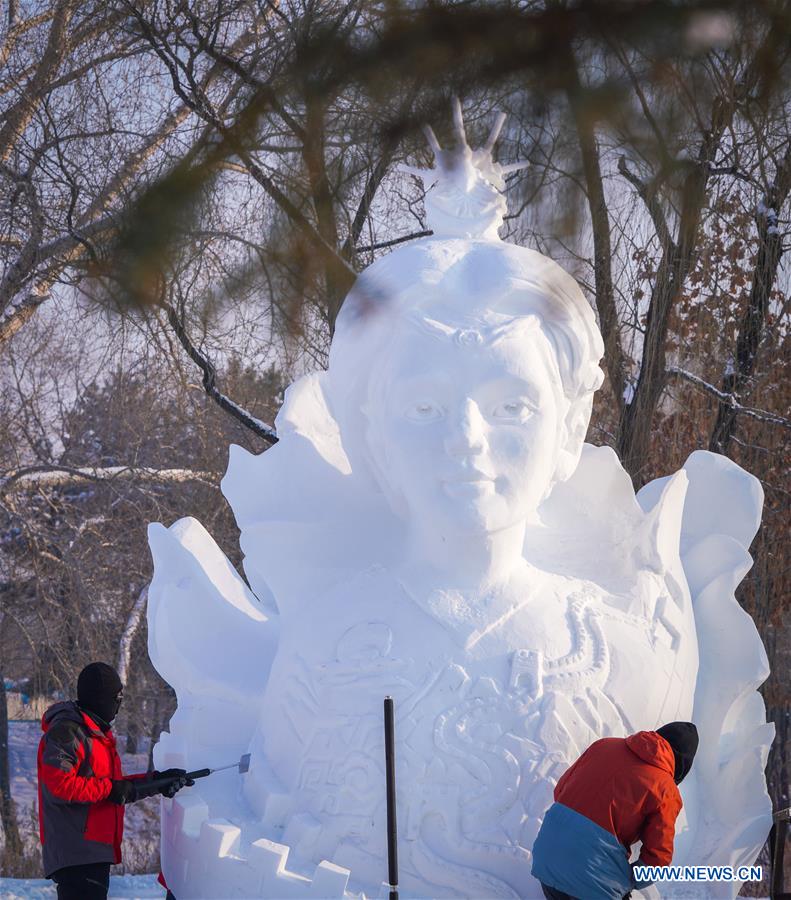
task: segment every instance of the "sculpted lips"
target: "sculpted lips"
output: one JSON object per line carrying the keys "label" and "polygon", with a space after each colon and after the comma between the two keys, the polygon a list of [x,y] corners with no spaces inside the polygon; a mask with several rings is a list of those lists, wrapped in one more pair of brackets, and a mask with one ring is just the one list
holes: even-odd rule
{"label": "sculpted lips", "polygon": [[441,481],[444,491],[451,496],[460,497],[474,496],[494,491],[494,479],[483,472],[473,469],[461,471],[445,477]]}
{"label": "sculpted lips", "polygon": [[492,478],[482,473],[476,472],[472,472],[467,474],[445,478],[443,483],[472,483],[477,482],[492,481]]}

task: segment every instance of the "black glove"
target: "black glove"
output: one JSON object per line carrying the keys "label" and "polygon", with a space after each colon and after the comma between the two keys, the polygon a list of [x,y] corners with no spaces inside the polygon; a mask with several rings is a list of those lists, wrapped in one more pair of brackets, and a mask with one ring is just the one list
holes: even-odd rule
{"label": "black glove", "polygon": [[194,781],[185,777],[175,777],[169,783],[160,790],[161,795],[169,798],[173,798],[179,790],[186,786],[192,786]]}
{"label": "black glove", "polygon": [[170,783],[160,788],[159,793],[163,796],[170,798],[174,797],[176,793],[184,787],[194,785],[194,780],[186,777],[187,773],[185,769],[175,768],[171,768],[160,772],[155,770],[152,774],[152,780],[170,779]]}
{"label": "black glove", "polygon": [[148,778],[135,782],[135,800],[161,795],[171,798],[181,789],[186,786],[194,785],[194,780],[187,778],[185,770],[171,770],[184,773],[173,777],[167,777],[167,772],[158,773],[154,772],[148,773]]}
{"label": "black glove", "polygon": [[109,801],[118,805],[123,805],[135,802],[138,798],[135,786],[132,781],[124,780],[112,781],[112,788],[107,798]]}
{"label": "black glove", "polygon": [[169,768],[169,769],[162,771],[155,770],[149,774],[150,781],[151,780],[166,778],[177,778],[186,776],[187,772],[185,769],[177,768]]}

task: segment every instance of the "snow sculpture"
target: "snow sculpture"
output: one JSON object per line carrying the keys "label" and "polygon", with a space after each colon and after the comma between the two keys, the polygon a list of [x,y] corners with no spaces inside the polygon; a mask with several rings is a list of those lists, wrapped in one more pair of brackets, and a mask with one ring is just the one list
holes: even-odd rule
{"label": "snow sculpture", "polygon": [[[154,665],[177,692],[179,707],[156,749],[157,765],[214,766],[252,753],[250,773],[215,775],[163,804],[162,869],[177,897],[378,896],[386,873],[381,702],[386,693],[396,698],[401,888],[406,897],[540,897],[530,873],[530,849],[560,773],[595,739],[692,718],[702,736],[698,760],[681,789],[685,802],[676,842],[678,863],[752,864],[769,831],[771,814],[763,771],[774,732],[756,688],[768,676],[768,661],[754,625],[732,594],[751,564],[747,550],[759,524],[763,496],[757,480],[724,457],[696,451],[679,472],[648,484],[637,496],[612,449],[584,444],[604,346],[592,311],[575,280],[547,257],[497,239],[505,207],[503,173],[490,154],[503,120],[478,152],[468,148],[457,106],[458,150],[443,152],[429,131],[438,169],[426,173],[428,222],[434,233],[375,262],[357,279],[338,320],[328,368],[292,384],[276,422],[281,442],[258,457],[233,446],[223,488],[239,523],[247,586],[196,519],[149,527],[156,572],[149,593],[149,652]],[[739,884],[706,885],[702,895],[735,897]],[[681,897],[683,885],[665,885],[645,893]]]}

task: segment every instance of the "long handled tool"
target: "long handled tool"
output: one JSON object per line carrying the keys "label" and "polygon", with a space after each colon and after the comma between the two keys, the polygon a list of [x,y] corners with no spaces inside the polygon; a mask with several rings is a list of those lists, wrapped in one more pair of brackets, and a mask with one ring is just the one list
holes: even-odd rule
{"label": "long handled tool", "polygon": [[[191,780],[206,777],[214,773],[230,769],[238,768],[239,774],[244,774],[249,770],[251,754],[244,754],[237,763],[215,768],[206,768],[186,773],[185,778]],[[137,790],[145,792],[144,796],[152,795],[159,792],[160,789],[165,788],[173,782],[173,778],[161,778],[142,784]]]}
{"label": "long handled tool", "polygon": [[216,768],[207,768],[187,773],[185,777],[192,780],[200,778],[206,777],[214,773],[238,767],[239,774],[245,774],[249,769],[251,756],[249,753],[241,756],[240,760],[236,763]]}
{"label": "long handled tool", "polygon": [[395,774],[394,710],[393,699],[387,695],[384,700],[384,718],[387,808],[388,875],[389,890],[389,900],[398,900],[398,875]]}

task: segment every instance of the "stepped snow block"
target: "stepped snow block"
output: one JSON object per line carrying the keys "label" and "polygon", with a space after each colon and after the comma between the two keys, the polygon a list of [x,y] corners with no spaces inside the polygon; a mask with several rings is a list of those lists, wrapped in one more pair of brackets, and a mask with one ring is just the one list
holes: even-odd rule
{"label": "stepped snow block", "polygon": [[162,836],[161,849],[161,866],[168,884],[177,896],[187,896],[185,890],[188,874],[188,868],[196,857],[198,839],[202,822],[208,818],[208,806],[199,796],[187,794],[172,800],[163,799],[161,806]]}
{"label": "stepped snow block", "polygon": [[231,855],[238,850],[241,834],[240,828],[225,820],[212,820],[202,823],[199,842],[199,852],[202,859],[215,857],[219,858]]}
{"label": "stepped snow block", "polygon": [[230,857],[239,850],[241,830],[226,820],[210,820],[202,823],[198,845],[198,856],[197,865],[190,870],[190,884],[201,883],[206,895],[220,897],[237,895],[235,882],[241,873],[238,865],[234,865]]}
{"label": "stepped snow block", "polygon": [[316,898],[343,898],[345,894],[351,871],[347,869],[324,860],[317,868],[312,881],[309,896]]}
{"label": "stepped snow block", "polygon": [[202,824],[208,819],[208,806],[198,795],[186,794],[169,801],[163,800],[163,819],[164,817],[164,804],[170,804],[170,813],[167,818],[173,829],[174,835],[182,832],[186,835],[197,838],[200,834]]}
{"label": "stepped snow block", "polygon": [[286,873],[285,868],[289,853],[289,847],[266,839],[260,839],[253,842],[248,860],[250,865],[254,867],[261,876],[261,888],[274,888],[279,880],[284,878]]}
{"label": "stepped snow block", "polygon": [[[347,888],[350,877],[348,869],[325,860],[317,865],[311,876],[288,870],[289,845],[260,837],[246,844],[242,830],[226,820],[210,818],[208,805],[195,792],[162,802],[162,867],[169,887],[180,900],[216,900],[222,898],[266,898],[273,900],[298,900],[305,898],[329,900],[348,897]],[[315,822],[308,816],[294,832],[298,840],[315,839]]]}

